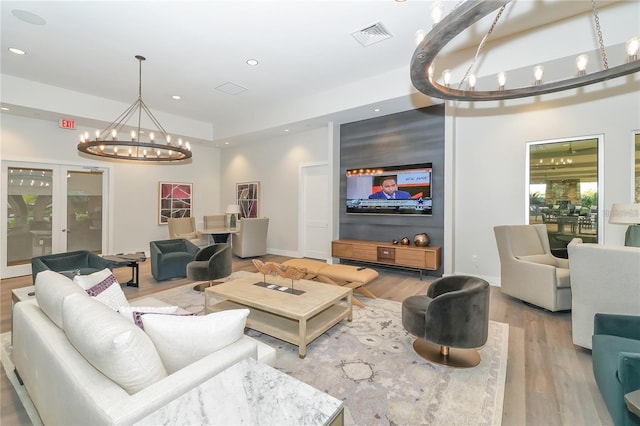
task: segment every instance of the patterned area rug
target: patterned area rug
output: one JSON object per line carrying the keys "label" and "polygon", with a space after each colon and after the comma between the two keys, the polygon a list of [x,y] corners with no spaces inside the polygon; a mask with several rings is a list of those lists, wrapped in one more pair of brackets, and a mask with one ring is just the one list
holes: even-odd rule
{"label": "patterned area rug", "polygon": [[[401,322],[401,303],[380,299],[360,298],[367,305],[363,308],[354,307],[353,322],[342,321],[308,345],[306,358],[300,360],[296,346],[252,330],[248,334],[277,349],[277,368],[345,402],[345,423],[349,425],[415,425],[419,424],[438,425],[501,425],[507,361],[508,337],[508,324],[490,321],[488,342],[480,351],[482,361],[477,367],[469,369],[448,368],[428,362],[415,353],[412,346],[414,338],[405,331]],[[204,296],[190,285],[154,294],[154,297],[198,313],[203,311]],[[239,277],[236,272],[231,278]]]}

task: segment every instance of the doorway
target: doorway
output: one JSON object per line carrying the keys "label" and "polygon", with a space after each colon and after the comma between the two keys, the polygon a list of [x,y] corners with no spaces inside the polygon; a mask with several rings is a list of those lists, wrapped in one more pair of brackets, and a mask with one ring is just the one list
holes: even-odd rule
{"label": "doorway", "polygon": [[330,205],[328,163],[324,162],[302,165],[300,169],[300,206],[299,249],[301,256],[325,261],[330,258],[330,251],[331,237],[329,224],[330,218]]}
{"label": "doorway", "polygon": [[76,250],[88,250],[98,254],[103,253],[105,242],[107,217],[103,214],[106,204],[107,169],[20,162],[2,162],[3,190],[6,208],[1,210],[2,236],[3,248],[1,257],[2,269],[2,278],[31,274],[31,257]]}

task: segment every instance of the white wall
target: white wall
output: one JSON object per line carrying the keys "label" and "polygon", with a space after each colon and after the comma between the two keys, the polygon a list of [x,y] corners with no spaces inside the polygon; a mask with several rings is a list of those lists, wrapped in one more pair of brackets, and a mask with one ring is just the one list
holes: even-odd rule
{"label": "white wall", "polygon": [[330,147],[329,142],[332,131],[328,127],[266,140],[250,145],[242,145],[222,150],[220,177],[222,198],[221,205],[236,203],[235,183],[260,181],[260,202],[259,211],[261,217],[269,217],[270,221],[267,242],[267,249],[269,253],[293,256],[298,256],[298,235],[299,167],[303,164],[329,160]]}
{"label": "white wall", "polygon": [[[96,166],[108,168],[111,180],[110,199],[112,239],[109,243],[108,251],[112,253],[149,250],[149,241],[169,238],[166,225],[158,225],[158,185],[160,181],[193,183],[193,213],[202,227],[203,215],[217,213],[222,210],[220,206],[220,187],[219,178],[220,154],[219,149],[204,147],[200,145],[192,146],[193,158],[191,164],[159,164],[122,161],[110,161],[90,160],[80,156],[76,148],[79,133],[87,129],[72,131],[60,129],[56,122],[3,114],[0,132],[0,158],[4,161],[24,161],[82,166]],[[4,235],[2,239],[3,245],[6,240]],[[2,183],[3,193],[6,185]]]}
{"label": "white wall", "polygon": [[[493,230],[494,226],[504,224],[523,224],[527,216],[525,206],[528,192],[525,187],[527,168],[525,160],[527,142],[599,134],[604,136],[603,204],[604,225],[601,231],[604,243],[622,245],[626,227],[608,224],[608,213],[613,202],[631,202],[633,172],[630,157],[632,150],[632,131],[640,128],[640,85],[636,76],[605,84],[610,88],[605,95],[590,95],[593,89],[583,88],[577,93],[566,92],[554,96],[502,103],[477,104],[471,108],[467,103],[448,103],[447,110],[446,142],[454,148],[449,150],[453,155],[447,158],[447,166],[453,169],[453,181],[448,182],[448,188],[453,190],[453,209],[446,214],[453,217],[450,240],[445,242],[446,256],[453,256],[452,266],[444,273],[467,273],[481,276],[495,284],[499,283],[500,265]],[[471,260],[473,254],[479,255],[477,268]]]}

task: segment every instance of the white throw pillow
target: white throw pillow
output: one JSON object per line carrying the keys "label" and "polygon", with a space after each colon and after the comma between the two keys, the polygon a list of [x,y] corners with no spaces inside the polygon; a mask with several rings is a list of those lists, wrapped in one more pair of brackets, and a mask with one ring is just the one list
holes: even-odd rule
{"label": "white throw pillow", "polygon": [[239,340],[243,334],[247,317],[249,313],[249,309],[237,309],[213,313],[203,316],[182,316],[151,314],[142,315],[144,330],[153,342],[169,374],[174,372],[214,352]]}
{"label": "white throw pillow", "polygon": [[118,312],[124,317],[138,326],[138,327],[143,328],[143,325],[141,321],[141,314],[155,313],[164,314],[175,314],[178,310],[178,306],[145,307],[133,306],[122,306],[118,308]]}
{"label": "white throw pillow", "polygon": [[102,303],[80,294],[71,294],[64,299],[62,313],[66,336],[72,344],[90,364],[129,393],[133,394],[167,376],[166,370],[151,340],[142,330]]}
{"label": "white throw pillow", "polygon": [[36,300],[40,308],[59,328],[63,329],[62,310],[63,299],[68,295],[74,293],[80,294],[86,297],[86,293],[69,278],[57,272],[50,270],[46,270],[38,273],[36,277],[35,286],[35,294]]}
{"label": "white throw pillow", "polygon": [[94,297],[101,302],[115,310],[122,306],[129,306],[128,302],[116,278],[108,268],[102,270],[88,275],[79,275],[74,277],[73,281],[86,291],[90,296]]}

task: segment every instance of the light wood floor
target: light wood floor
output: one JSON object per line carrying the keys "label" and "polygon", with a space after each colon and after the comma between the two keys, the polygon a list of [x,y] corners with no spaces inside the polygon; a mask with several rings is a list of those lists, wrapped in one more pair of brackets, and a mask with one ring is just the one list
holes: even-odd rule
{"label": "light wood floor", "polygon": [[[502,294],[499,288],[491,287],[491,320],[509,323],[509,340],[508,363],[503,413],[503,425],[611,425],[612,421],[595,383],[592,371],[590,351],[574,346],[571,340],[571,322],[569,313],[551,313],[528,305]],[[380,277],[366,287],[379,297],[391,300],[400,301],[411,295],[425,293],[429,284],[427,279],[420,281],[418,273],[393,269],[376,268],[380,273]],[[29,424],[29,420],[7,377],[11,373],[2,370],[0,379],[1,387],[0,423],[4,426]],[[185,278],[157,283],[150,274],[150,262],[146,261],[140,265],[140,288],[123,287],[128,298],[134,298],[190,283]],[[10,331],[11,289],[32,285],[30,276],[0,280],[0,332]],[[250,260],[242,260],[234,257],[233,270],[256,271]],[[113,271],[120,282],[126,282],[130,277],[130,268],[121,268]],[[261,258],[265,261],[282,262],[286,257],[268,255]]]}

